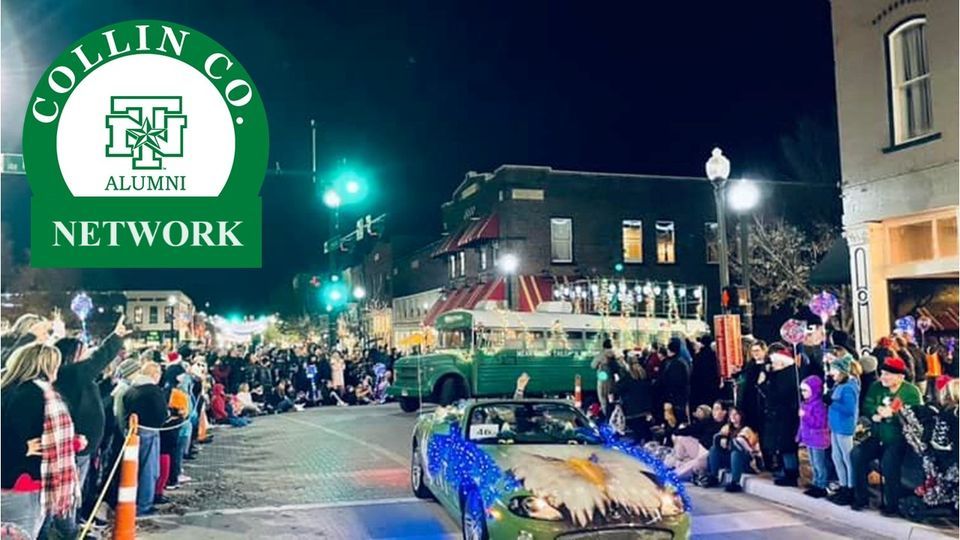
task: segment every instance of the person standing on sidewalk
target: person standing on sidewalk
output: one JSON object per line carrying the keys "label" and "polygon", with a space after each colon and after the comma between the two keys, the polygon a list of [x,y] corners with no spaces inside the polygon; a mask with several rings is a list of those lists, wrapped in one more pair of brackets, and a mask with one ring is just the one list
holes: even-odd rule
{"label": "person standing on sidewalk", "polygon": [[885,515],[897,515],[901,484],[902,462],[906,449],[906,445],[900,421],[896,417],[903,406],[913,406],[922,404],[921,393],[915,385],[905,381],[909,368],[902,359],[896,356],[890,356],[883,362],[879,380],[868,389],[863,414],[872,420],[870,436],[854,447],[851,456],[854,473],[854,499],[850,507],[859,511],[868,505],[868,487],[867,478],[870,462],[879,457],[884,480],[883,487],[884,506],[880,510]]}
{"label": "person standing on sidewalk", "polygon": [[800,424],[796,439],[807,447],[813,472],[813,479],[812,486],[805,491],[805,495],[815,498],[824,498],[827,494],[826,490],[828,478],[827,450],[830,445],[830,432],[828,426],[828,419],[827,408],[823,401],[823,383],[819,376],[810,375],[801,384],[801,391],[803,402],[799,411]]}
{"label": "person standing on sidewalk", "polygon": [[776,484],[782,486],[797,486],[799,471],[796,436],[799,425],[798,369],[794,359],[786,345],[778,342],[771,345],[769,350],[770,369],[759,376],[760,390],[765,397],[765,425],[760,437],[771,453],[779,457],[780,472],[775,479]]}
{"label": "person standing on sidewalk", "polygon": [[[86,437],[88,445],[76,454],[77,459],[78,479],[81,487],[85,486],[92,453],[98,449],[104,433],[105,423],[105,416],[97,382],[105,369],[116,357],[122,347],[123,338],[130,333],[124,326],[122,316],[112,333],[86,359],[81,359],[84,347],[83,342],[77,338],[63,338],[57,341],[55,345],[60,351],[62,360],[54,387],[63,398],[70,411],[76,433]],[[68,535],[76,534],[76,519],[69,519],[62,524]],[[95,493],[90,492],[81,494],[82,499],[93,497]]]}
{"label": "person standing on sidewalk", "polygon": [[137,414],[139,423],[139,467],[137,497],[137,515],[149,515],[153,510],[156,483],[160,474],[159,431],[167,417],[167,403],[162,389],[159,385],[161,378],[161,370],[159,365],[153,362],[143,364],[139,374],[133,378],[131,388],[123,395],[125,415]]}
{"label": "person standing on sidewalk", "polygon": [[835,385],[831,392],[824,395],[824,401],[828,408],[828,424],[830,429],[831,457],[838,477],[839,489],[828,500],[839,505],[849,505],[853,499],[853,471],[851,459],[851,452],[853,448],[853,436],[859,414],[860,388],[858,379],[851,375],[852,356],[847,353],[830,362],[829,375]]}

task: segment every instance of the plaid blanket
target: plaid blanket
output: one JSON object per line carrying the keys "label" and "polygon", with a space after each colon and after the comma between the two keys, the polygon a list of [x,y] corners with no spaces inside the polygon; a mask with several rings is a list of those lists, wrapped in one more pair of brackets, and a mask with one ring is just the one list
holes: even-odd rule
{"label": "plaid blanket", "polygon": [[74,426],[67,407],[63,400],[48,382],[34,379],[34,382],[43,390],[45,400],[43,433],[41,439],[41,479],[42,483],[41,498],[41,506],[49,515],[64,516],[74,509],[79,499],[80,490],[75,455],[75,439]]}

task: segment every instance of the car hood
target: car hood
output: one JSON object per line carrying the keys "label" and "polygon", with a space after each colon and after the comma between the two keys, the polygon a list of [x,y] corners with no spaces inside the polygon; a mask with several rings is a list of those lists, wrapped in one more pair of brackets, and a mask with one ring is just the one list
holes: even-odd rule
{"label": "car hood", "polygon": [[545,499],[553,506],[566,512],[574,522],[583,525],[593,522],[595,517],[604,517],[607,512],[616,510],[650,519],[659,519],[664,509],[663,489],[650,467],[633,457],[615,449],[597,445],[479,445],[501,468],[522,483],[522,490]]}

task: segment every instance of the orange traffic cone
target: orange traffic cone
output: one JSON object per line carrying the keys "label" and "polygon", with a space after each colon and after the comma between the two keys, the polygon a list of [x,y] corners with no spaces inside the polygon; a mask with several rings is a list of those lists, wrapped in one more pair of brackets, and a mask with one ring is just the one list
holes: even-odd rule
{"label": "orange traffic cone", "polygon": [[208,433],[208,419],[205,410],[201,410],[199,414],[198,435],[198,442],[206,441]]}
{"label": "orange traffic cone", "polygon": [[113,540],[135,540],[136,524],[136,512],[139,454],[138,417],[133,413],[129,420],[129,438],[123,450],[123,460],[115,516],[113,535]]}

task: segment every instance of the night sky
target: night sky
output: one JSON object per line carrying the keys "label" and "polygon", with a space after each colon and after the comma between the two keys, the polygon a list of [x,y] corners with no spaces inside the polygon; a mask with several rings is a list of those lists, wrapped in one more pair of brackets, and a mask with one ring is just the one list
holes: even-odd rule
{"label": "night sky", "polygon": [[[179,22],[211,36],[233,53],[251,74],[265,102],[271,130],[270,162],[288,170],[307,169],[310,158],[309,118],[316,118],[320,126],[318,163],[322,171],[343,158],[373,170],[377,196],[358,212],[392,212],[396,226],[407,232],[436,233],[440,231],[440,207],[469,170],[490,171],[503,163],[545,165],[563,169],[700,176],[711,147],[720,144],[733,163],[733,173],[772,179],[799,179],[783,158],[779,139],[791,134],[802,117],[830,126],[835,122],[834,85],[829,1],[825,0],[709,2],[609,2],[591,6],[584,2],[333,2],[251,1],[83,2],[64,0],[4,0],[2,18],[2,151],[18,153],[25,105],[44,68],[73,41],[106,24],[126,19],[153,18]],[[296,272],[320,268],[327,215],[318,196],[306,178],[269,176],[264,185],[264,268],[259,270],[121,271],[88,274],[88,287],[182,288],[199,304],[209,300],[217,311],[275,309]],[[5,182],[2,216],[19,247],[27,247],[26,190]]]}

